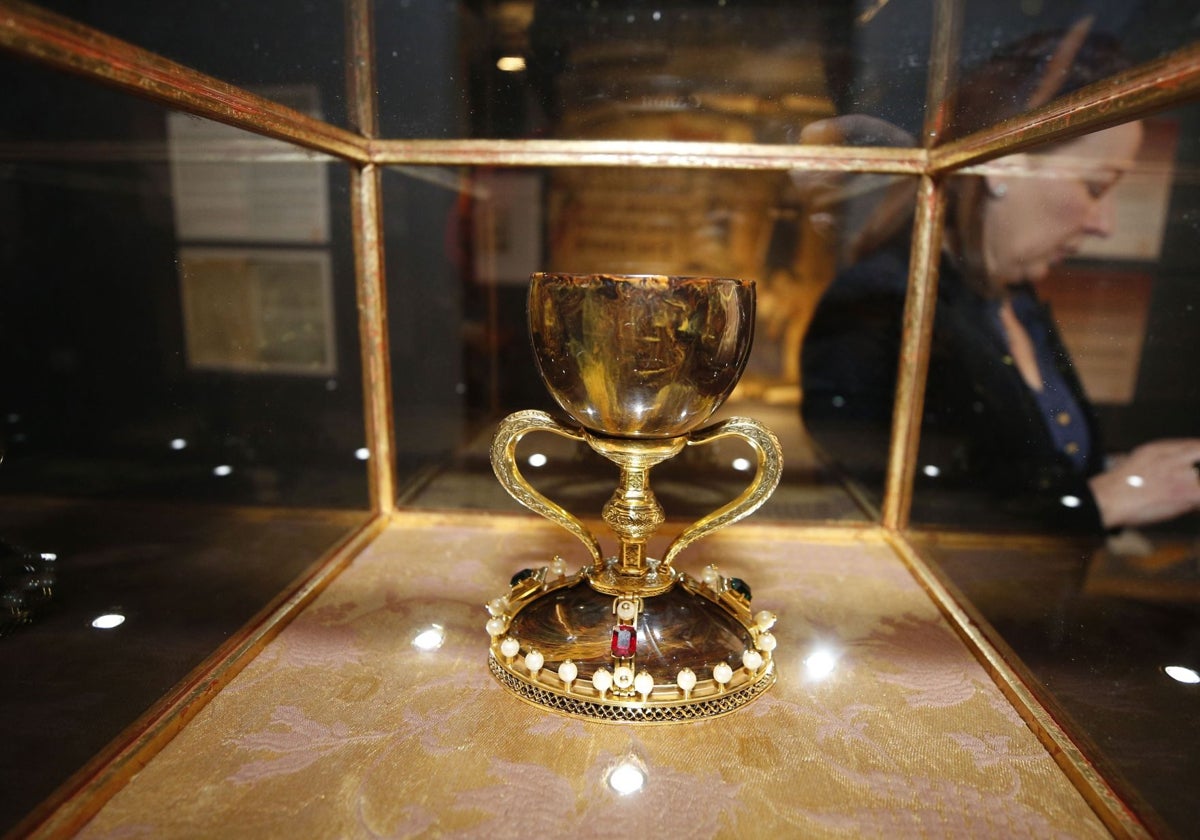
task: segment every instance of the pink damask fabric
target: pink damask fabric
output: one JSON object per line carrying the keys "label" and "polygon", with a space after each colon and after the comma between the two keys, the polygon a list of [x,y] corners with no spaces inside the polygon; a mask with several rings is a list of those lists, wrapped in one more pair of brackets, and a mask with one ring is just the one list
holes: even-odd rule
{"label": "pink damask fabric", "polygon": [[[785,529],[739,525],[685,550],[677,565],[694,574],[711,562],[754,585],[755,606],[778,612],[777,684],[763,697],[727,717],[673,726],[612,725],[557,716],[524,703],[501,688],[488,674],[484,602],[506,590],[511,572],[564,554],[575,568],[585,561],[572,537],[524,517],[435,517],[404,514],[177,736],[83,831],[84,837],[356,837],[471,836],[492,837],[924,837],[1104,837],[1107,831],[889,547],[869,542],[837,544],[807,542]],[[604,781],[615,763],[632,755],[646,769],[646,784],[636,793],[620,796]],[[441,648],[423,652],[411,642],[434,625],[445,632]],[[805,664],[819,650],[832,669],[817,671]]]}

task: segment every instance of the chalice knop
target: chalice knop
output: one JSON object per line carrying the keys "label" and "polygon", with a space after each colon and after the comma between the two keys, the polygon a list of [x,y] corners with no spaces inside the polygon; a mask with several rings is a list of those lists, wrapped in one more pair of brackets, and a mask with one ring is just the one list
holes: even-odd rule
{"label": "chalice knop", "polygon": [[[637,709],[690,705],[744,693],[743,703],[773,682],[771,618],[751,617],[749,587],[710,568],[699,582],[673,569],[673,560],[690,543],[755,511],[776,489],[783,465],[778,439],[758,421],[740,416],[704,426],[733,390],[744,370],[752,340],[755,310],[754,281],[727,278],[538,273],[532,276],[528,304],[530,335],[541,378],[556,401],[578,426],[564,424],[542,411],[520,411],[503,419],[492,442],[491,461],[498,480],[518,502],[567,529],[586,546],[591,562],[572,578],[560,572],[557,583],[548,579],[551,566],[514,581],[511,592],[489,605],[493,672],[526,699],[564,711],[611,719],[611,709],[580,709],[575,706],[623,706],[636,710],[616,719],[645,719]],[[739,496],[682,530],[658,560],[647,556],[647,544],[666,517],[648,482],[651,468],[690,447],[730,437],[743,438],[755,451],[758,463],[753,479]],[[536,490],[519,471],[515,454],[519,439],[534,430],[585,443],[620,468],[617,487],[600,514],[620,542],[616,556],[605,557],[596,538],[577,517]],[[673,654],[655,663],[660,673],[649,676],[647,652],[637,653],[638,637],[650,632],[649,623],[674,624],[664,610],[695,616],[697,609],[679,601],[680,594],[658,600],[677,586],[706,602],[698,612],[710,611],[720,628],[701,635],[723,640],[689,658]],[[587,597],[607,596],[615,619],[611,647],[596,656],[595,650],[573,650],[543,625],[565,621],[551,618],[536,627],[532,602],[549,596],[576,609],[572,615],[592,614]],[[541,670],[554,663],[570,662],[564,682]],[[543,648],[534,650],[510,632],[517,624]],[[585,627],[558,627],[564,637],[579,639]],[[725,701],[718,709],[680,718],[718,714],[737,706]],[[614,683],[607,685],[605,675],[611,666]]]}

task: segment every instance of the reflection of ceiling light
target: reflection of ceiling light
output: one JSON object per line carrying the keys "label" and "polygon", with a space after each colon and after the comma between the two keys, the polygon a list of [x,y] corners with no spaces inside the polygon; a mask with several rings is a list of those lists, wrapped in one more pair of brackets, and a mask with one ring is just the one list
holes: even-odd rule
{"label": "reflection of ceiling light", "polygon": [[927,476],[932,478],[940,475],[940,469],[937,465],[929,464],[922,467],[922,472]]}
{"label": "reflection of ceiling light", "polygon": [[819,680],[823,679],[831,674],[836,666],[837,660],[833,653],[826,649],[817,649],[804,660],[806,674],[810,679]]}
{"label": "reflection of ceiling light", "polygon": [[186,448],[187,444],[186,440],[182,438],[175,438],[170,441],[170,448],[177,451]]}
{"label": "reflection of ceiling light", "polygon": [[1064,506],[1070,508],[1078,508],[1082,503],[1079,497],[1072,495],[1066,495],[1060,498],[1060,503]]}
{"label": "reflection of ceiling light", "polygon": [[1173,665],[1164,667],[1164,672],[1173,679],[1181,683],[1190,684],[1195,684],[1200,683],[1200,673],[1193,669],[1184,666]]}
{"label": "reflection of ceiling light", "polygon": [[1144,486],[1144,478],[1139,475],[1131,475],[1126,478],[1126,483],[1130,486],[1135,488]]}
{"label": "reflection of ceiling light", "polygon": [[355,457],[359,460],[364,461],[369,459],[370,455],[370,450],[365,447],[361,447],[355,450]]}
{"label": "reflection of ceiling light", "polygon": [[528,459],[528,463],[530,466],[535,468],[545,466],[548,461],[547,455],[540,453],[532,453]]}
{"label": "reflection of ceiling light", "polygon": [[498,69],[504,72],[520,72],[526,69],[526,64],[525,59],[521,56],[510,55],[499,58],[496,65]]}
{"label": "reflection of ceiling light", "polygon": [[748,459],[740,457],[734,459],[732,463],[733,469],[740,471],[746,471],[750,469],[752,465]]}
{"label": "reflection of ceiling light", "polygon": [[635,758],[630,757],[623,760],[615,766],[609,774],[607,780],[610,787],[620,795],[628,795],[639,791],[644,785],[646,778],[646,771]]}
{"label": "reflection of ceiling light", "polygon": [[432,651],[440,648],[444,641],[445,637],[445,633],[443,627],[435,624],[419,633],[412,641],[412,645],[422,651]]}
{"label": "reflection of ceiling light", "polygon": [[223,477],[231,475],[233,471],[232,467],[228,465],[219,465],[213,469],[213,474],[219,477]]}
{"label": "reflection of ceiling light", "polygon": [[125,617],[120,614],[113,613],[98,616],[92,621],[91,626],[98,629],[112,629],[117,627],[124,623]]}

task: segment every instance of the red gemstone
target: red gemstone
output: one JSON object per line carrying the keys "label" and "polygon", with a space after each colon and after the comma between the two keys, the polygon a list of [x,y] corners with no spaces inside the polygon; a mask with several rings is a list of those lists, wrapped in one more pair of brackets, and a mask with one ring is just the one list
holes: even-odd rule
{"label": "red gemstone", "polygon": [[636,653],[637,641],[637,635],[635,627],[621,624],[613,628],[611,650],[613,656],[623,658],[632,657]]}

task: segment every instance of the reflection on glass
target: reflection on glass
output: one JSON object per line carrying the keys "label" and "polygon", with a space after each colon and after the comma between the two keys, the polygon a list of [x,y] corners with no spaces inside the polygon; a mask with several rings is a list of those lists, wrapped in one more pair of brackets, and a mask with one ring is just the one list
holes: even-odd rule
{"label": "reflection on glass", "polygon": [[1163,670],[1170,678],[1180,683],[1189,685],[1200,684],[1200,673],[1193,669],[1183,666],[1175,665],[1165,666]]}
{"label": "reflection on glass", "polygon": [[[1190,107],[976,167],[949,186],[960,197],[976,182],[984,217],[1009,215],[1002,257],[1022,243],[1056,241],[1069,252],[1041,258],[1041,270],[1029,268],[1020,293],[1038,298],[1040,314],[1062,347],[1055,359],[1088,417],[1090,452],[1083,472],[1073,465],[1072,438],[1060,439],[1059,474],[1073,480],[1032,487],[1016,499],[980,492],[989,474],[963,472],[917,482],[913,513],[918,525],[1039,528],[1056,537],[1014,545],[995,537],[982,551],[962,545],[927,549],[945,573],[1033,675],[1039,696],[1075,723],[1103,762],[1118,769],[1113,783],[1159,825],[1186,836],[1200,814],[1188,783],[1200,770],[1200,744],[1181,692],[1192,692],[1200,625],[1200,482],[1194,464],[1200,452],[1200,374],[1191,360],[1200,357],[1200,265],[1195,248],[1200,201],[1195,185],[1200,153],[1200,112]],[[956,428],[948,412],[927,413],[921,445],[922,463],[933,462]],[[1045,428],[1072,429],[1058,414],[1030,411],[1024,438],[1054,437]],[[1084,527],[1078,538],[1060,539],[1071,524]],[[936,331],[954,328],[945,318],[934,326]],[[938,387],[936,368],[931,368],[929,388]]]}
{"label": "reflection on glass", "polygon": [[[921,461],[914,510],[914,520],[1089,531],[1162,521],[1196,509],[1200,495],[1189,466],[1200,456],[1200,437],[1141,442],[1116,464],[1103,443],[1096,411],[1057,321],[1044,304],[1043,293],[1062,264],[1082,253],[1090,241],[1112,242],[1118,238],[1116,184],[1137,165],[1146,129],[1137,121],[998,160],[955,178],[946,186],[947,208],[922,428]],[[879,201],[852,247],[856,260],[825,293],[807,336],[803,355],[806,422],[813,433],[843,455],[850,469],[878,488],[885,462],[879,459],[890,422],[907,279],[910,206],[899,190]],[[1073,90],[1124,66],[1113,40],[1079,30],[1049,38],[1040,35],[1007,48],[958,87],[950,107],[950,138],[1007,117],[1013,109],[1003,84],[1032,89],[1039,99]],[[1127,239],[1139,244],[1149,231],[1144,218]],[[1027,66],[1033,78],[1013,74],[1015,66]],[[1014,66],[1014,56],[1030,57]]]}
{"label": "reflection on glass", "polygon": [[[17,224],[5,228],[0,259],[7,304],[0,315],[7,382],[2,396],[0,492],[37,492],[92,497],[206,499],[233,503],[365,507],[365,468],[335,451],[353,452],[361,440],[363,411],[349,227],[346,169],[288,146],[189,116],[174,113],[4,60],[20,84],[13,88],[14,107],[0,118],[4,135],[12,137],[1,195]],[[105,143],[78,138],[85,130],[69,116],[104,111]]]}
{"label": "reflection on glass", "polygon": [[11,577],[7,551],[0,551],[5,606],[17,621],[0,620],[0,672],[22,676],[6,683],[0,742],[29,760],[0,762],[0,835],[6,832],[248,622],[363,518],[368,496],[365,465],[351,456],[364,430],[346,168],[277,143],[195,119],[7,57],[0,57],[7,107],[0,111],[0,204],[6,223],[0,227],[0,370],[0,545],[30,546]]}
{"label": "reflection on glass", "polygon": [[[991,62],[998,104],[1011,115],[1025,114],[1073,91],[1040,86],[1042,70],[1064,34],[1073,30],[1091,40],[1085,51],[1105,42],[1104,50],[1117,49],[1131,65],[1152,61],[1186,46],[1195,36],[1195,8],[1184,3],[1124,3],[1076,5],[1035,0],[1018,4],[997,3],[986,0],[966,0],[957,7],[961,22],[958,68],[961,76],[969,76],[980,66]],[[954,135],[966,134],[965,124],[954,125],[950,123]],[[1024,54],[1008,45],[1036,44]],[[1102,75],[1092,75],[1085,83],[1101,80]],[[1091,66],[1092,60],[1084,53],[1081,61]],[[1006,55],[1003,63],[994,61],[999,53]]]}
{"label": "reflection on glass", "polygon": [[[698,172],[565,167],[552,170],[457,170],[405,167],[385,172],[384,190],[388,253],[404,253],[405,260],[389,260],[389,316],[401,502],[434,507],[512,509],[512,503],[494,481],[486,456],[499,417],[527,407],[558,411],[539,381],[528,334],[526,307],[530,274],[557,265],[598,270],[743,277],[756,280],[758,292],[754,342],[744,376],[721,415],[748,415],[779,433],[786,453],[783,483],[759,516],[780,519],[864,519],[863,507],[837,483],[799,425],[799,346],[805,322],[837,262],[829,220],[838,209],[823,208],[824,223],[787,173]],[[742,493],[756,463],[750,448],[725,440],[706,451],[694,446],[656,469],[656,490],[670,518],[694,519]],[[613,467],[584,446],[556,438],[521,443],[518,455],[538,490],[586,516],[598,514],[612,488]]]}
{"label": "reflection on glass", "polygon": [[98,4],[80,0],[47,0],[37,4],[152,52],[305,113],[338,124],[346,123],[344,57],[345,49],[344,10],[341,3],[294,4],[283,0],[264,0],[251,4],[221,5],[178,5],[159,15],[125,4]]}
{"label": "reflection on glass", "polygon": [[[809,142],[800,133],[809,122],[841,112],[867,111],[915,132],[921,122],[929,48],[929,8],[895,0],[890,3],[720,3],[696,0],[651,6],[628,0],[569,3],[539,0],[535,2],[380,4],[375,15],[381,123],[386,136],[658,140],[784,143]],[[872,144],[891,145],[896,136],[880,135]]]}

